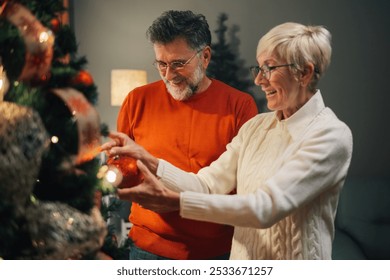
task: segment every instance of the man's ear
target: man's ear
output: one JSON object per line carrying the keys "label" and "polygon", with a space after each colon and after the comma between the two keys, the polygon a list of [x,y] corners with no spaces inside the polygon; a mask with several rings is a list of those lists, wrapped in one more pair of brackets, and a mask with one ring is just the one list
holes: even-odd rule
{"label": "man's ear", "polygon": [[210,62],[211,58],[211,50],[210,46],[206,46],[203,51],[202,54],[202,58],[203,64],[206,68]]}

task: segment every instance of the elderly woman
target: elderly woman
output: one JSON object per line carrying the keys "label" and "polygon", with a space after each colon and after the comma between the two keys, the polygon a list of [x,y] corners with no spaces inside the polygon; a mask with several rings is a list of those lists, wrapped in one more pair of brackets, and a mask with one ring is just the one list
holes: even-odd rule
{"label": "elderly woman", "polygon": [[[112,141],[105,144],[103,148],[111,155],[128,155],[139,159],[138,166],[145,176],[144,182],[136,187],[118,190],[119,197],[138,203],[143,207],[158,212],[178,210],[183,218],[226,224],[235,226],[231,255],[231,259],[331,259],[332,241],[334,234],[334,221],[340,192],[346,177],[352,154],[352,134],[347,125],[338,119],[334,112],[325,106],[320,90],[316,89],[316,85],[330,63],[331,51],[331,36],[328,30],[321,26],[307,26],[296,23],[284,23],[273,28],[259,40],[256,57],[259,66],[251,67],[256,85],[260,86],[266,97],[268,107],[272,112],[259,114],[247,122],[227,147],[227,151],[208,167],[203,168],[196,174],[184,172],[163,160],[155,158],[141,147],[120,133],[112,133]],[[237,195],[227,195],[236,185]]]}

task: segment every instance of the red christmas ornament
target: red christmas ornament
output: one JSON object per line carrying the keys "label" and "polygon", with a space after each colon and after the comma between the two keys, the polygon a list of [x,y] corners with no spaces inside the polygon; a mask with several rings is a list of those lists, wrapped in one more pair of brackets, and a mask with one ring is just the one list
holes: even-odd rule
{"label": "red christmas ornament", "polygon": [[80,70],[76,76],[72,79],[72,83],[76,85],[79,84],[86,85],[84,86],[89,86],[93,85],[94,82],[92,77],[90,73],[88,71],[84,70]]}
{"label": "red christmas ornament", "polygon": [[121,188],[129,188],[140,184],[143,180],[144,179],[142,174],[139,170],[136,163],[136,159],[126,156],[121,156],[119,157],[110,157],[107,161],[107,165],[112,165],[119,169],[121,172],[123,177],[122,182],[119,183],[118,187]]}
{"label": "red christmas ornament", "polygon": [[57,18],[53,18],[50,22],[50,24],[51,30],[57,33],[60,29],[61,25],[60,20]]}

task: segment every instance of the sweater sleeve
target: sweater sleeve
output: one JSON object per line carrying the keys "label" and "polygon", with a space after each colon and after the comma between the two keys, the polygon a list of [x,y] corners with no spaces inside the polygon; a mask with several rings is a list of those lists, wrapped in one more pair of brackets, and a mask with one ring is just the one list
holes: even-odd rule
{"label": "sweater sleeve", "polygon": [[193,173],[184,171],[168,162],[160,158],[156,174],[160,179],[166,187],[174,191],[178,192],[187,191],[185,190],[204,193],[209,193],[207,186],[203,185],[196,175]]}
{"label": "sweater sleeve", "polygon": [[244,227],[265,228],[269,227],[298,208],[311,202],[326,192],[340,191],[342,185],[345,179],[352,155],[352,136],[348,127],[344,126],[322,128],[313,132],[304,140],[297,144],[293,151],[282,160],[282,164],[276,173],[256,189],[254,193],[242,195],[210,195],[191,192],[183,192],[180,196],[180,213],[182,217],[192,219]]}

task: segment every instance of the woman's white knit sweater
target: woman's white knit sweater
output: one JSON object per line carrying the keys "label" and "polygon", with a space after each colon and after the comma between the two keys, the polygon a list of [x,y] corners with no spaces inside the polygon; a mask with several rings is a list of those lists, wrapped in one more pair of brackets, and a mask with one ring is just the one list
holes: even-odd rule
{"label": "woman's white knit sweater", "polygon": [[[290,118],[280,121],[276,112],[260,114],[246,123],[237,135],[227,147],[227,151],[208,167],[201,169],[197,175],[184,172],[160,159],[157,174],[168,188],[181,192],[180,211],[181,217],[231,225],[235,226],[231,255],[231,259],[330,259],[334,229],[334,221],[340,192],[345,179],[352,155],[352,134],[347,125],[340,121],[332,111],[324,106],[321,94],[318,90],[315,95]],[[237,188],[237,195],[225,195]]]}

